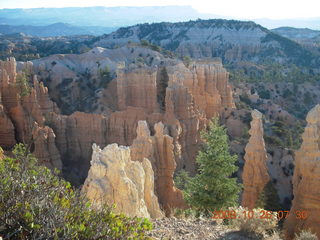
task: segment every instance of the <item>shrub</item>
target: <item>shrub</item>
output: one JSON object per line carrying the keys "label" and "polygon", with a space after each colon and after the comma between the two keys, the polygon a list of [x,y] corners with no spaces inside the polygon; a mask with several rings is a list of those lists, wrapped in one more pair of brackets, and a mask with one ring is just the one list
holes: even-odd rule
{"label": "shrub", "polygon": [[7,239],[146,239],[144,234],[146,230],[151,230],[151,225],[146,219],[136,218],[128,218],[122,214],[118,215],[114,214],[110,207],[103,207],[99,210],[93,209],[87,201],[79,195],[79,191],[72,189],[70,183],[60,179],[57,175],[57,170],[53,173],[46,167],[37,165],[37,160],[29,153],[24,145],[20,144],[13,149],[14,158],[5,157],[0,163],[0,190],[1,194],[0,203],[0,235]]}
{"label": "shrub", "polygon": [[246,208],[240,207],[234,207],[230,208],[228,212],[235,211],[237,217],[233,219],[228,219],[228,225],[238,229],[243,233],[247,235],[255,235],[257,236],[266,235],[278,230],[277,229],[278,220],[277,217],[277,213],[258,208],[251,210],[253,213],[252,217],[248,214],[250,210]]}
{"label": "shrub", "polygon": [[113,78],[112,79],[112,75],[108,66],[107,66],[103,69],[99,69],[100,79],[100,86],[98,87],[106,88],[109,83]]}
{"label": "shrub", "polygon": [[189,67],[191,63],[191,58],[188,56],[184,56],[183,58],[183,62],[186,67]]}
{"label": "shrub", "polygon": [[298,240],[318,240],[318,239],[317,235],[313,233],[309,230],[302,230],[299,234],[295,234],[295,238],[293,239]]}
{"label": "shrub", "polygon": [[149,41],[144,39],[143,38],[140,42],[141,45],[144,46],[150,46],[151,45]]}
{"label": "shrub", "polygon": [[195,219],[200,217],[201,215],[201,213],[195,209],[194,208],[190,208],[184,209],[176,208],[172,211],[174,216],[175,217],[181,219]]}

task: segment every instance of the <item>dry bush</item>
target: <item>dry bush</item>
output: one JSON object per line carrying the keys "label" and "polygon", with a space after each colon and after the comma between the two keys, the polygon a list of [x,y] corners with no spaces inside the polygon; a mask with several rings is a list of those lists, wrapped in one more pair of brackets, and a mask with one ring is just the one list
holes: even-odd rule
{"label": "dry bush", "polygon": [[234,228],[239,229],[243,233],[249,235],[257,235],[262,236],[260,235],[266,236],[272,234],[278,230],[277,227],[278,221],[276,212],[271,212],[269,211],[267,215],[267,210],[262,209],[258,208],[253,210],[253,217],[249,216],[249,209],[241,207],[233,207],[228,209],[229,212],[233,210],[236,214],[236,218],[227,220],[228,224]]}
{"label": "dry bush", "polygon": [[303,230],[298,234],[296,234],[294,239],[297,240],[318,240],[318,239],[317,235],[311,232],[311,230]]}

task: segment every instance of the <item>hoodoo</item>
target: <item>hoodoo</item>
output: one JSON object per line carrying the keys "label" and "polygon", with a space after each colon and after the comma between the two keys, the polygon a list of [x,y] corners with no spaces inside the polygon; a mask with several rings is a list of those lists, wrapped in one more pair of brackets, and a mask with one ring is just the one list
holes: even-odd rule
{"label": "hoodoo", "polygon": [[254,208],[259,195],[269,180],[268,170],[266,165],[267,155],[265,147],[265,143],[263,138],[263,134],[262,115],[259,111],[253,110],[251,114],[252,116],[251,127],[249,132],[250,138],[248,143],[245,149],[245,157],[244,155],[245,163],[244,168],[242,176],[243,180],[244,190],[242,198],[242,206],[247,207],[250,209]]}
{"label": "hoodoo", "polygon": [[294,234],[304,229],[307,230],[309,229],[316,234],[320,238],[320,181],[320,147],[319,143],[320,139],[320,105],[318,104],[309,112],[306,118],[307,122],[307,125],[302,136],[303,141],[300,149],[296,152],[294,173],[292,181],[294,198],[292,204],[289,217],[286,219],[284,227],[287,235],[287,239],[293,239]]}

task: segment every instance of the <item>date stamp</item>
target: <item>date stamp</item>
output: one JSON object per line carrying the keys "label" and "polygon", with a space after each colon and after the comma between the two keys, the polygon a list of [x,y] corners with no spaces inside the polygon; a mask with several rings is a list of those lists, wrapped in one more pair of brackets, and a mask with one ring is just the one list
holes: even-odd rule
{"label": "date stamp", "polygon": [[237,212],[234,210],[222,210],[218,211],[214,211],[212,212],[213,214],[212,219],[238,219],[242,218],[249,219],[271,219],[276,216],[278,220],[285,219],[289,217],[289,215],[293,214],[296,219],[298,219],[302,220],[306,219],[309,215],[308,211],[301,211],[297,210],[293,211],[288,211],[282,210],[274,212],[266,210],[261,210],[258,212],[256,212],[252,210],[245,210],[241,212]]}

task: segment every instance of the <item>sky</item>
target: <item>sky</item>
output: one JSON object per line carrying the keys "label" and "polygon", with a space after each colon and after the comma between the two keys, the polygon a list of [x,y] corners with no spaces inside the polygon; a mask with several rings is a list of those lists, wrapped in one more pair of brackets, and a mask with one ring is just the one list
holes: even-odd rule
{"label": "sky", "polygon": [[178,5],[188,5],[203,13],[208,13],[236,18],[255,19],[260,18],[279,19],[302,18],[307,18],[320,17],[320,0],[236,0],[163,0],[159,1],[149,0],[116,0],[112,1],[106,0],[44,0],[0,0],[0,8],[27,8],[50,7],[75,7],[98,6],[105,6],[109,7],[116,6],[155,6]]}

